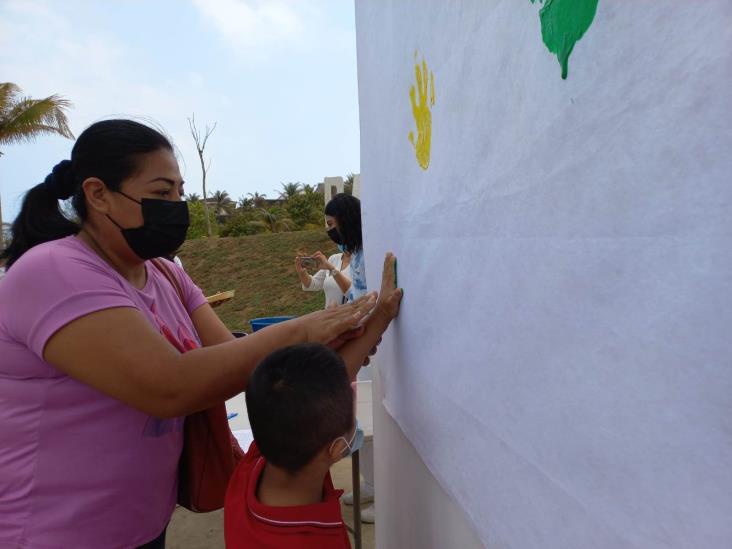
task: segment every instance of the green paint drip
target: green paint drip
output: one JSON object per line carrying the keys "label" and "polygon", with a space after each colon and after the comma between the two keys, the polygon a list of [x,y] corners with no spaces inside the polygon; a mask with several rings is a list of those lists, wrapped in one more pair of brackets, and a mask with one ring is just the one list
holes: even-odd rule
{"label": "green paint drip", "polygon": [[[543,42],[549,50],[556,55],[562,69],[561,79],[566,79],[568,74],[568,61],[575,45],[582,37],[592,24],[596,11],[598,0],[546,0],[540,11],[540,16]],[[530,0],[534,4],[535,0]]]}

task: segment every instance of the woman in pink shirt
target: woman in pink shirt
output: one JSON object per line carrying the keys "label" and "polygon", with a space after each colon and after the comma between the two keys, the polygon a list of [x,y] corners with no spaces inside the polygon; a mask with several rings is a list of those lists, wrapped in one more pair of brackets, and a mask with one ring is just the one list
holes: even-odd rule
{"label": "woman in pink shirt", "polygon": [[[339,352],[347,362],[356,360],[377,342],[384,323],[376,321],[381,307],[373,294],[354,304],[310,314],[237,340],[232,336],[182,269],[168,264],[183,290],[183,299],[150,259],[175,251],[185,238],[188,220],[181,175],[170,143],[161,133],[131,120],[107,120],[92,125],[79,136],[69,160],[60,162],[46,180],[29,191],[13,227],[13,240],[3,254],[9,268],[0,286],[0,547],[46,548],[107,548],[164,547],[165,529],[175,505],[177,471],[184,416],[223,401],[244,390],[251,371],[267,355],[279,347],[302,342],[341,342]],[[71,198],[81,224],[68,220],[59,210],[58,201]],[[383,294],[379,302],[399,300],[400,292]],[[353,330],[373,310],[363,327]]]}

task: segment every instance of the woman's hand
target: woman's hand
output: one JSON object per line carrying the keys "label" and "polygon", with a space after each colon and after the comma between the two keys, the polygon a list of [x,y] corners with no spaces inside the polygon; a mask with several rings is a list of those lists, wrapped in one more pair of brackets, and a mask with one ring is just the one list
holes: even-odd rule
{"label": "woman's hand", "polygon": [[307,274],[307,273],[306,269],[302,266],[301,261],[301,256],[297,255],[295,259],[295,266],[296,272],[300,275]]}
{"label": "woman's hand", "polygon": [[327,270],[329,271],[335,268],[332,264],[329,263],[328,259],[322,252],[318,251],[313,254],[313,256],[318,262],[318,268],[321,270]]}
{"label": "woman's hand", "polygon": [[390,321],[398,316],[401,301],[403,294],[403,290],[396,287],[396,276],[397,260],[393,253],[387,253],[384,262],[382,277],[381,291],[375,309],[375,314],[382,314]]}
{"label": "woman's hand", "polygon": [[334,307],[308,314],[295,320],[300,323],[305,331],[306,341],[328,344],[337,348],[346,340],[360,335],[360,326],[363,320],[371,313],[375,306],[377,294],[374,292],[360,298],[353,303]]}

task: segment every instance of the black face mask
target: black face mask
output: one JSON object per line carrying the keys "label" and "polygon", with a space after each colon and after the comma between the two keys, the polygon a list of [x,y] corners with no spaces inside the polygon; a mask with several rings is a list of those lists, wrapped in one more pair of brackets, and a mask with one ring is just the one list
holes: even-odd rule
{"label": "black face mask", "polygon": [[187,202],[144,198],[140,201],[135,200],[124,193],[117,191],[128,199],[142,205],[143,225],[135,228],[123,228],[111,218],[107,216],[120,230],[127,243],[135,254],[142,259],[150,259],[169,255],[176,251],[185,240],[190,221]]}
{"label": "black face mask", "polygon": [[343,240],[342,236],[336,227],[334,227],[327,231],[327,235],[330,237],[333,242],[339,245],[343,245]]}

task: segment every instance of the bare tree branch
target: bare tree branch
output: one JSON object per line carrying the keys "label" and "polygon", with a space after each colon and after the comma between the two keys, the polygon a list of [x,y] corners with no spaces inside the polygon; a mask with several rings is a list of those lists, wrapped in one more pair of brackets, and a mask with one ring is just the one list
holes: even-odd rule
{"label": "bare tree branch", "polygon": [[202,174],[203,203],[204,209],[204,214],[206,218],[207,232],[210,238],[212,234],[208,210],[206,186],[206,176],[211,167],[212,159],[209,159],[207,166],[204,157],[204,152],[208,139],[216,128],[216,123],[211,127],[206,125],[203,137],[196,125],[195,120],[195,113],[188,119],[190,131],[196,146],[201,166]]}
{"label": "bare tree branch", "polygon": [[209,128],[208,124],[207,126],[206,124],[205,136],[202,143],[201,148],[204,149],[206,145],[208,139],[215,129],[217,124],[218,123],[214,123],[213,127]]}

